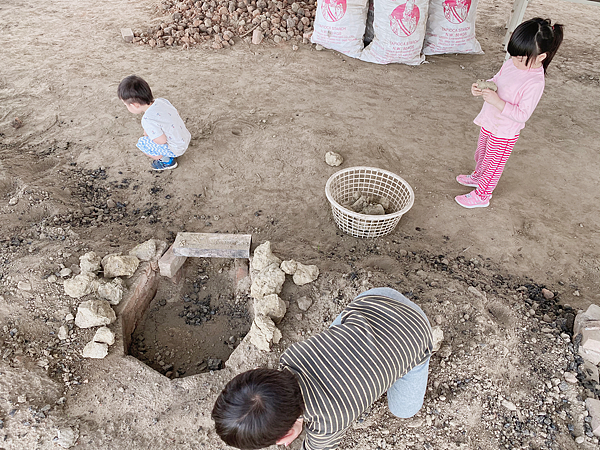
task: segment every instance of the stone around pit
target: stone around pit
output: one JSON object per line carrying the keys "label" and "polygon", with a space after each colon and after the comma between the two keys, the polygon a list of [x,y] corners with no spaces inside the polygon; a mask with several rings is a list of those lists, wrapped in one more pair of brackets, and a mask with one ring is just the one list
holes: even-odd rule
{"label": "stone around pit", "polygon": [[125,284],[122,279],[117,277],[109,282],[104,282],[100,281],[97,287],[97,293],[100,298],[107,301],[113,305],[118,305],[122,300],[125,289]]}
{"label": "stone around pit", "polygon": [[281,263],[281,259],[274,255],[271,250],[271,245],[270,241],[267,241],[255,248],[250,267],[252,277],[267,268],[273,264],[279,265]]}
{"label": "stone around pit", "polygon": [[254,320],[248,335],[251,343],[261,350],[266,351],[270,351],[272,343],[278,343],[282,336],[280,330],[275,325],[273,321],[268,317],[260,315],[257,315]]}
{"label": "stone around pit", "polygon": [[335,152],[330,151],[326,153],[325,158],[326,163],[330,166],[335,167],[340,166],[343,162],[343,158],[340,154]]}
{"label": "stone around pit", "polygon": [[115,333],[105,326],[98,328],[92,340],[92,341],[100,343],[104,343],[108,345],[114,344],[115,340]]}
{"label": "stone around pit", "polygon": [[84,272],[70,279],[65,280],[63,286],[66,294],[73,298],[80,298],[92,292],[96,278],[95,274],[88,272]]}
{"label": "stone around pit", "polygon": [[150,261],[158,258],[163,254],[167,247],[167,243],[163,241],[155,239],[149,239],[130,250],[129,255],[137,257],[140,261]]}
{"label": "stone around pit", "polygon": [[280,269],[278,264],[272,264],[263,270],[254,277],[252,282],[250,294],[254,299],[262,299],[264,296],[272,294],[279,294],[285,281],[285,273]]}
{"label": "stone around pit", "polygon": [[265,295],[262,299],[254,299],[255,316],[263,315],[268,317],[272,319],[275,324],[279,323],[283,318],[286,312],[286,306],[284,301],[276,294]]}
{"label": "stone around pit", "polygon": [[116,315],[114,311],[106,300],[91,300],[83,302],[79,305],[75,320],[75,324],[80,328],[88,328],[96,326],[108,325],[112,323],[116,320]]}
{"label": "stone around pit", "polygon": [[120,276],[129,277],[133,276],[139,265],[140,261],[136,256],[113,254],[105,256],[102,260],[102,266],[104,270],[104,276],[107,278],[112,278]]}
{"label": "stone around pit", "polygon": [[92,273],[96,274],[100,270],[101,266],[101,258],[94,252],[89,252],[79,257],[81,273]]}
{"label": "stone around pit", "polygon": [[305,296],[301,296],[303,297],[298,298],[297,302],[298,308],[302,311],[307,311],[310,307],[312,304],[312,300]]}
{"label": "stone around pit", "polygon": [[100,359],[104,358],[108,353],[108,344],[91,341],[87,344],[85,346],[82,352],[82,356],[87,358]]}

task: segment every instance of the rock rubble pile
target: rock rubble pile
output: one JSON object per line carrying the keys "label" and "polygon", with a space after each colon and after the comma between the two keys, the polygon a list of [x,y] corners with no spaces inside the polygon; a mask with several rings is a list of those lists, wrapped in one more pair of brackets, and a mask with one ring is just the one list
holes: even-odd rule
{"label": "rock rubble pile", "polygon": [[216,49],[226,48],[235,44],[234,37],[246,38],[247,42],[258,44],[265,38],[277,43],[292,40],[308,43],[316,14],[316,0],[310,0],[306,2],[251,0],[237,1],[233,0],[167,1],[160,4],[158,13],[168,15],[161,23],[144,31],[134,31],[133,43],[157,48],[176,46],[187,48],[200,45],[209,46]]}

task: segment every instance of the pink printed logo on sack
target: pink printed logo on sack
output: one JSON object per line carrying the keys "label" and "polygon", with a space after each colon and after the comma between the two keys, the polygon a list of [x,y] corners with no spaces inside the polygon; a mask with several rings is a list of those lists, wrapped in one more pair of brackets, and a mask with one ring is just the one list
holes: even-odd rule
{"label": "pink printed logo on sack", "polygon": [[395,34],[401,37],[408,37],[416,30],[420,16],[420,10],[416,5],[414,0],[408,0],[406,4],[399,6],[393,10],[389,17],[390,21],[390,27]]}
{"label": "pink printed logo on sack", "polygon": [[347,7],[346,0],[323,0],[321,7],[321,11],[323,16],[326,21],[331,22],[335,22],[341,19],[344,15],[346,11]]}
{"label": "pink printed logo on sack", "polygon": [[468,15],[471,4],[471,0],[445,0],[443,3],[443,8],[444,16],[450,23],[457,24],[463,23],[466,19]]}

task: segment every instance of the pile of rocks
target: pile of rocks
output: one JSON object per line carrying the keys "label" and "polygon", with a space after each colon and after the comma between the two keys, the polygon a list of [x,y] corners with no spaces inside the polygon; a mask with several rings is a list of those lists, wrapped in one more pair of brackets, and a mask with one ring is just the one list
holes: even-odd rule
{"label": "pile of rocks", "polygon": [[[118,305],[122,300],[126,287],[122,277],[129,278],[135,273],[141,261],[149,261],[156,260],[166,249],[166,242],[150,239],[131,250],[128,255],[110,254],[101,259],[95,252],[89,252],[80,257],[80,273],[64,281],[64,289],[66,294],[73,298],[80,298],[90,294],[94,294],[97,298],[80,303],[74,320],[77,327],[84,329],[100,326],[93,338],[83,349],[82,356],[90,358],[104,358],[108,353],[108,347],[115,342],[115,334],[106,326],[113,323],[116,319],[116,314],[110,305]],[[65,324],[59,328],[58,335],[59,339],[64,340],[69,337],[69,331]],[[97,277],[102,269],[104,277]]]}
{"label": "pile of rocks", "polygon": [[292,40],[307,42],[313,29],[314,18],[316,14],[316,0],[310,0],[306,2],[252,0],[193,0],[177,1],[165,0],[159,8],[160,13],[170,14],[162,23],[147,30],[134,32],[133,42],[153,47],[182,46],[187,49],[192,46],[209,45],[216,49],[222,49],[235,44],[234,37],[246,38],[249,43],[260,44],[265,37],[276,43]]}
{"label": "pile of rocks", "polygon": [[319,275],[318,267],[314,265],[305,265],[293,260],[283,261],[272,253],[269,240],[256,248],[250,266],[250,273],[252,280],[250,294],[254,299],[254,320],[248,335],[250,342],[263,351],[269,351],[272,343],[278,343],[282,336],[280,331],[276,326],[283,318],[287,309],[285,302],[278,295],[282,290],[286,274],[292,275],[295,285],[304,285],[317,279]]}

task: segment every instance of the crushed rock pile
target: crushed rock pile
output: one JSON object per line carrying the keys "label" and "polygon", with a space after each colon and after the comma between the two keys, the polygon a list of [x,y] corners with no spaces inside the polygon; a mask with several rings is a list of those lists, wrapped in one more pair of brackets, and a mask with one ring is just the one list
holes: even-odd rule
{"label": "crushed rock pile", "polygon": [[313,27],[316,10],[316,0],[310,0],[306,2],[251,0],[236,1],[230,0],[170,1],[166,0],[158,8],[159,13],[168,15],[161,23],[144,31],[134,31],[133,43],[155,47],[181,46],[185,48],[201,45],[219,49],[235,45],[234,37],[246,38],[247,42],[258,44],[265,38],[277,43],[292,40],[308,43]]}

